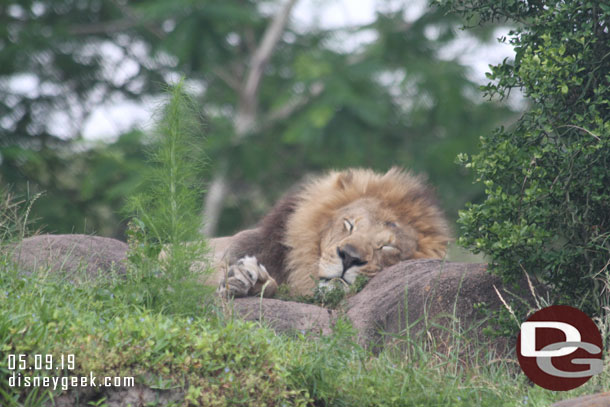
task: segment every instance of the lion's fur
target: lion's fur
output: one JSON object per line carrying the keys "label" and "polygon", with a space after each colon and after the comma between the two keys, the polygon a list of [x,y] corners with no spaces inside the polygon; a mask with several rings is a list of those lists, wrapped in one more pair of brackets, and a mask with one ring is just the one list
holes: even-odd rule
{"label": "lion's fur", "polygon": [[415,249],[409,258],[443,258],[449,238],[449,230],[445,219],[429,188],[425,184],[422,178],[392,167],[386,174],[380,174],[367,169],[353,169],[342,171],[334,171],[306,183],[295,192],[288,194],[274,207],[257,228],[237,234],[227,253],[226,260],[230,262],[246,255],[255,255],[278,283],[287,283],[292,293],[309,294],[314,287],[322,249],[321,244],[322,237],[332,225],[337,212],[346,206],[364,198],[377,202],[380,211],[415,231],[416,240]]}

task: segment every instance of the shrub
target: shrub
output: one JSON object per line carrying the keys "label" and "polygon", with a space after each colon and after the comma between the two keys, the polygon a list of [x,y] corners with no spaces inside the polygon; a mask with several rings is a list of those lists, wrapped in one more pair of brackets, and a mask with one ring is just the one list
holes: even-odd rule
{"label": "shrub", "polygon": [[[163,108],[161,116],[149,153],[149,175],[138,192],[128,200],[126,211],[132,215],[128,230],[130,283],[140,287],[138,298],[142,304],[152,309],[162,309],[170,313],[190,314],[200,309],[201,301],[211,290],[202,285],[202,276],[190,270],[194,260],[204,260],[207,247],[199,232],[202,221],[200,217],[203,188],[200,176],[203,159],[201,148],[202,123],[199,119],[195,102],[188,96],[181,81],[168,92],[169,100]],[[158,260],[162,250],[163,261]],[[168,302],[168,296],[176,299]]]}
{"label": "shrub", "polygon": [[472,157],[460,156],[457,160],[475,172],[477,181],[485,184],[486,198],[482,203],[469,205],[460,215],[462,234],[459,240],[462,245],[490,256],[490,270],[512,280],[526,271],[548,283],[554,300],[583,307],[598,313],[599,306],[596,302],[600,289],[596,275],[607,272],[610,252],[610,6],[597,1],[549,1],[439,0],[440,4],[451,7],[477,23],[506,20],[520,25],[507,36],[516,51],[515,59],[492,67],[488,76],[493,82],[482,88],[487,96],[504,98],[515,88],[521,88],[532,106],[510,130],[502,128],[481,137],[480,152]]}

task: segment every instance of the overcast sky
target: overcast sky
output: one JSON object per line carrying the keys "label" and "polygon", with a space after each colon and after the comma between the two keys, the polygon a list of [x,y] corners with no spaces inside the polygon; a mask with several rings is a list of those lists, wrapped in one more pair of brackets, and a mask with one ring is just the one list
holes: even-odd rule
{"label": "overcast sky", "polygon": [[[305,30],[313,27],[334,28],[366,24],[372,21],[377,10],[384,11],[392,10],[404,4],[404,0],[397,1],[387,0],[299,0],[293,12],[293,24]],[[146,127],[150,124],[150,119],[155,102],[143,103],[127,102],[102,106],[95,110],[86,121],[83,133],[86,139],[96,140],[111,139],[135,126]],[[441,57],[449,59],[457,57],[464,64],[471,68],[471,79],[481,83],[487,83],[485,76],[489,64],[497,64],[507,57],[512,57],[514,53],[511,47],[505,44],[493,43],[483,46],[479,45],[467,32],[459,31],[457,40],[442,52]],[[364,33],[358,36],[352,35],[344,40],[341,46],[348,50],[373,39],[372,34]],[[407,21],[416,18],[425,10],[426,0],[411,0],[406,15]],[[497,29],[496,37],[506,35],[507,29]]]}

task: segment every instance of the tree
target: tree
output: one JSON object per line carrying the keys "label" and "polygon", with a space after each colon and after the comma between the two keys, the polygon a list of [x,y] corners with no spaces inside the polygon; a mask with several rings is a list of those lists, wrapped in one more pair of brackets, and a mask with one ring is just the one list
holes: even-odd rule
{"label": "tree", "polygon": [[[489,128],[500,119],[506,118],[507,109],[491,105],[480,105],[465,96],[477,86],[466,78],[466,69],[455,61],[441,61],[438,55],[439,49],[453,39],[454,19],[437,10],[431,10],[414,21],[406,21],[404,8],[392,12],[379,14],[374,24],[326,31],[316,30],[304,34],[288,24],[269,58],[256,92],[250,99],[255,108],[247,121],[250,126],[241,126],[241,86],[247,82],[254,60],[270,29],[253,36],[245,24],[235,37],[234,60],[227,64],[232,70],[216,66],[215,71],[234,72],[233,78],[211,83],[203,102],[210,112],[209,153],[211,157],[227,157],[213,162],[211,192],[218,192],[205,212],[209,221],[224,206],[218,221],[221,232],[232,232],[256,221],[282,191],[311,171],[321,171],[329,167],[365,166],[386,170],[390,165],[399,165],[430,173],[433,182],[437,183],[450,212],[454,213],[469,198],[475,197],[479,191],[464,174],[455,171],[452,158],[460,151],[472,151],[480,128]],[[348,52],[340,50],[333,39],[340,35],[351,36],[367,30],[373,32],[377,39]],[[426,35],[426,29],[438,27],[439,37],[431,41]],[[286,3],[275,15],[279,19],[292,3]],[[210,227],[207,234],[214,234],[214,228]]]}
{"label": "tree", "polygon": [[[137,51],[138,47],[147,47],[147,41],[156,36],[150,30],[138,29],[130,14],[123,9],[119,2],[79,0],[59,2],[26,0],[3,2],[0,6],[0,183],[7,185],[18,195],[33,195],[44,190],[44,194],[32,209],[32,215],[50,232],[95,232],[106,235],[120,235],[123,227],[117,214],[124,195],[132,191],[139,178],[138,168],[143,158],[140,132],[127,133],[110,146],[92,146],[80,140],[80,133],[84,122],[95,106],[124,99],[140,99],[143,95],[157,92],[169,67],[165,60]],[[138,67],[130,75],[123,75],[125,64],[134,64]]]}
{"label": "tree", "polygon": [[98,143],[81,147],[84,143],[73,142],[58,150],[29,151],[22,149],[20,154],[27,154],[27,161],[21,163],[31,183],[26,184],[23,179],[23,174],[6,171],[0,174],[2,183],[9,186],[9,191],[29,200],[39,192],[43,192],[32,207],[31,217],[34,229],[41,228],[47,232],[80,233],[94,233],[104,236],[123,238],[126,226],[125,217],[119,210],[124,204],[125,197],[131,195],[141,182],[148,170],[145,161],[145,145],[142,141],[149,137],[140,131],[134,131],[123,134],[113,143]]}
{"label": "tree", "polygon": [[607,278],[610,261],[610,107],[610,6],[595,1],[497,2],[482,0],[462,2],[442,0],[461,13],[480,22],[507,19],[518,22],[521,28],[509,33],[509,41],[516,49],[516,59],[493,67],[489,77],[494,81],[485,87],[486,95],[503,97],[515,88],[521,88],[531,103],[531,109],[510,129],[501,128],[482,138],[480,152],[470,157],[462,157],[463,162],[474,171],[479,182],[485,185],[485,202],[471,205],[459,215],[463,233],[460,242],[466,246],[489,255],[491,259],[491,270],[512,280],[525,271],[540,278],[551,286],[555,301],[582,306],[596,313],[600,312],[599,296],[601,289],[598,279]]}
{"label": "tree", "polygon": [[[0,14],[0,26],[22,34],[10,37],[4,48],[21,58],[19,63],[8,62],[0,76],[0,91],[9,96],[11,80],[25,72],[38,80],[40,89],[53,89],[52,94],[17,95],[18,110],[8,101],[0,117],[10,141],[0,146],[4,158],[1,169],[2,179],[23,187],[28,179],[33,188],[52,188],[60,182],[40,182],[49,172],[54,178],[56,169],[35,170],[32,161],[46,163],[53,157],[75,153],[73,143],[41,124],[54,112],[77,112],[86,117],[93,103],[114,98],[140,98],[158,93],[158,84],[184,72],[202,104],[207,123],[205,149],[212,159],[204,177],[211,180],[207,197],[208,234],[214,234],[216,220],[221,233],[231,232],[254,223],[287,187],[302,178],[305,173],[333,167],[366,166],[381,170],[397,164],[430,174],[448,211],[453,214],[466,201],[480,195],[480,187],[470,185],[470,176],[453,168],[453,158],[459,151],[473,151],[478,135],[507,117],[508,109],[495,104],[481,104],[469,96],[478,86],[466,78],[466,69],[456,61],[441,60],[439,50],[454,38],[455,19],[438,10],[429,10],[413,21],[405,20],[405,8],[378,14],[373,24],[332,30],[314,29],[305,32],[292,24],[289,15],[295,0],[271,2],[262,8],[259,2],[238,0],[193,2],[189,0],[140,0],[135,2],[70,0],[57,7],[54,2],[10,2]],[[374,39],[349,50],[342,49],[339,38],[357,35],[367,31]],[[112,75],[122,69],[132,75]],[[69,165],[66,159],[56,158],[61,165]],[[76,121],[74,134],[78,134],[80,121]],[[436,34],[433,38],[426,34],[432,28]],[[63,232],[71,226],[55,229]]]}

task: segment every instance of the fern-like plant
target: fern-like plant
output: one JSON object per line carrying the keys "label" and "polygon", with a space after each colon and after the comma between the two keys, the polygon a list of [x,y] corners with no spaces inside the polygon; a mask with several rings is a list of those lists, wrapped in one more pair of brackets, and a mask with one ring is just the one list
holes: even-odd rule
{"label": "fern-like plant", "polygon": [[190,313],[195,302],[200,304],[205,288],[201,283],[203,276],[191,270],[192,261],[205,259],[206,245],[199,232],[201,222],[200,205],[204,191],[200,175],[204,160],[202,123],[195,102],[187,95],[182,81],[169,90],[169,100],[162,109],[160,122],[155,132],[149,155],[150,170],[147,179],[136,194],[129,199],[126,208],[131,215],[128,236],[130,247],[129,257],[132,282],[142,285],[142,301],[144,305],[159,309],[178,308]]}

